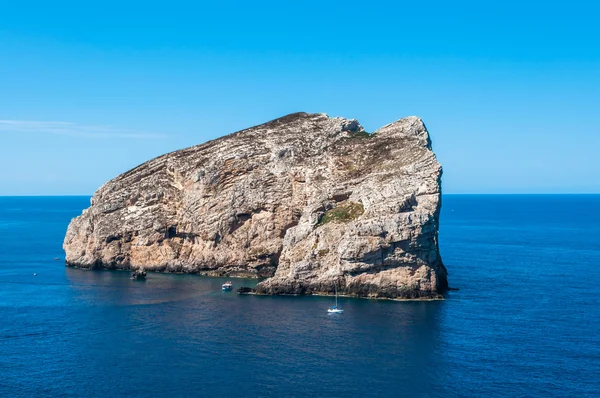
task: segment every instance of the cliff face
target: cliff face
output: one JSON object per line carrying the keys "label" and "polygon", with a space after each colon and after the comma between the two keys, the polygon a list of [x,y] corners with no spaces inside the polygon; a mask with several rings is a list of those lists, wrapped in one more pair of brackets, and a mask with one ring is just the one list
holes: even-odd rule
{"label": "cliff face", "polygon": [[147,270],[240,276],[271,277],[258,285],[257,293],[271,294],[331,293],[336,282],[340,294],[394,298],[437,297],[447,288],[446,272],[438,251],[438,232],[441,168],[432,151],[428,133],[420,119],[409,117],[388,125],[369,136],[357,121],[317,114],[297,113],[197,146],[170,153],[149,161],[105,184],[93,196],[90,207],[70,223],[64,242],[67,265],[85,268],[132,269],[143,267]]}

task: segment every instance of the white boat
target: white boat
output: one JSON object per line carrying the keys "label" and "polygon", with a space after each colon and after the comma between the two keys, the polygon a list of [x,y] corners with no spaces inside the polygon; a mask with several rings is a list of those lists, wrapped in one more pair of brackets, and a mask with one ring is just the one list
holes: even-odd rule
{"label": "white boat", "polygon": [[226,283],[222,285],[222,290],[224,291],[228,291],[232,290],[233,286],[232,282],[228,281]]}
{"label": "white boat", "polygon": [[334,285],[335,291],[335,305],[328,308],[328,313],[343,313],[344,311],[338,304],[338,300],[337,289],[336,285]]}

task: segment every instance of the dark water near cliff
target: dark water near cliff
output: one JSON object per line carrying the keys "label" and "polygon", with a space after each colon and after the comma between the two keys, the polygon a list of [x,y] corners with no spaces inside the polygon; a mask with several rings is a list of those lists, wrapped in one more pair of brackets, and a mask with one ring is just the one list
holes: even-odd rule
{"label": "dark water near cliff", "polygon": [[[63,257],[61,242],[69,220],[87,206],[88,198],[0,198],[0,396],[160,396],[164,395],[313,396],[594,396],[600,393],[600,196],[445,196],[440,247],[450,273],[450,285],[462,289],[443,302],[396,302],[343,299],[346,312],[339,317],[326,314],[329,298],[252,297],[220,292],[222,280],[183,275],[150,275],[146,282],[132,282],[126,273],[71,270],[52,258]],[[253,281],[234,280],[236,284],[252,285]]]}

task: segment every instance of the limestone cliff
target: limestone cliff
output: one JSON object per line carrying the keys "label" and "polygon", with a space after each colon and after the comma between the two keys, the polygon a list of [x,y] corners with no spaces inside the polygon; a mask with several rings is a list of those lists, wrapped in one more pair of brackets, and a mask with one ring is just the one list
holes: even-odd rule
{"label": "limestone cliff", "polygon": [[297,113],[193,147],[173,152],[151,160],[109,181],[96,192],[89,208],[70,223],[64,242],[67,265],[85,268],[129,269],[238,276],[270,277],[258,285],[257,293],[268,294],[332,293],[334,282],[341,294],[369,297],[405,298],[438,297],[447,287],[446,273],[438,249],[438,223],[441,204],[441,168],[432,151],[428,132],[420,119],[409,117],[383,127],[372,134],[367,134],[357,121],[317,114]]}

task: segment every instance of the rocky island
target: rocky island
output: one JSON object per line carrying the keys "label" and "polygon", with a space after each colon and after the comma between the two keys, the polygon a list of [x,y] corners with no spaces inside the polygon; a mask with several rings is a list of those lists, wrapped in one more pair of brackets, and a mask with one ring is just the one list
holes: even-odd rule
{"label": "rocky island", "polygon": [[199,145],[157,157],[109,181],[94,194],[90,207],[70,223],[64,242],[67,265],[81,268],[135,270],[193,273],[208,275],[269,278],[259,283],[255,290],[256,294],[332,294],[336,285],[341,295],[376,298],[423,299],[439,298],[448,287],[446,270],[439,254],[438,231],[441,202],[441,167],[432,151],[430,137],[422,121],[416,117],[408,117],[385,126],[369,135],[356,120],[318,114],[296,113]]}

